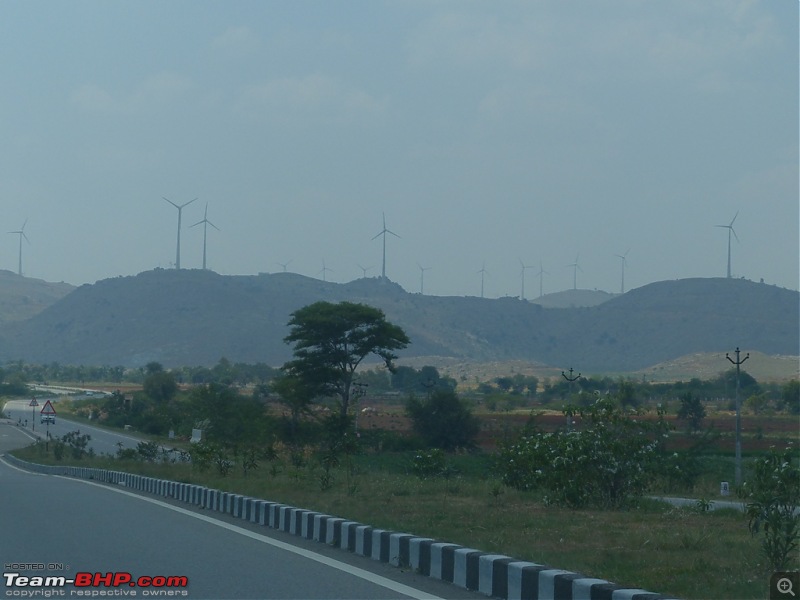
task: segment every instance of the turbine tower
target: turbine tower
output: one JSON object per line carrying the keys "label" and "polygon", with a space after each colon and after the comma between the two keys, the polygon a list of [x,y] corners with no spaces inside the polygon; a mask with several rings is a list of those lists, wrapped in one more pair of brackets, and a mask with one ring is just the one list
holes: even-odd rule
{"label": "turbine tower", "polygon": [[323,277],[323,281],[326,282],[326,273],[330,270],[332,273],[332,269],[328,268],[327,267],[324,259],[322,259],[322,263],[323,267],[319,273],[321,273]]}
{"label": "turbine tower", "polygon": [[27,222],[27,218],[22,226],[20,230],[7,232],[13,234],[19,234],[19,243],[18,266],[18,275],[22,276],[23,273],[22,268],[22,242],[23,236],[27,242],[30,243],[25,233],[24,232],[24,228]]}
{"label": "turbine tower", "polygon": [[432,267],[424,267],[417,263],[417,265],[420,270],[420,294],[423,295],[424,293],[424,273],[425,271],[430,269]]}
{"label": "turbine tower", "polygon": [[290,259],[290,260],[284,263],[279,262],[275,263],[283,267],[282,268],[282,269],[284,273],[287,272],[287,268],[288,266],[292,261],[292,259]]}
{"label": "turbine tower", "polygon": [[524,302],[525,298],[525,273],[527,269],[534,268],[531,266],[525,265],[520,258],[521,272],[521,295],[520,297]]}
{"label": "turbine tower", "polygon": [[624,279],[626,259],[627,253],[629,252],[630,248],[622,255],[614,255],[621,259],[621,268],[622,272],[621,281],[621,294],[625,294],[625,288]]}
{"label": "turbine tower", "polygon": [[576,258],[574,263],[567,265],[568,267],[572,267],[574,271],[573,280],[573,289],[576,290],[577,288],[577,271],[580,270],[583,272],[578,263],[579,254],[576,254]]}
{"label": "turbine tower", "polygon": [[367,276],[367,271],[374,267],[370,266],[366,267],[362,266],[359,262],[357,265],[362,271],[362,278],[366,278]]}
{"label": "turbine tower", "polygon": [[388,233],[393,235],[398,238],[401,237],[386,228],[385,217],[385,213],[383,213],[383,227],[382,231],[375,235],[372,239],[373,240],[380,236],[383,236],[383,247],[382,270],[382,279],[386,281],[386,234]]}
{"label": "turbine tower", "polygon": [[485,264],[486,263],[483,263],[482,268],[478,271],[477,271],[481,276],[481,298],[484,298],[484,277],[486,273]]}
{"label": "turbine tower", "polygon": [[540,259],[540,267],[539,271],[537,274],[538,278],[539,276],[540,288],[540,299],[543,295],[543,275],[546,274],[550,274],[544,270],[542,265],[542,261]]}
{"label": "turbine tower", "polygon": [[731,233],[736,238],[737,242],[739,241],[735,231],[733,227],[733,224],[736,219],[738,215],[738,210],[731,222],[727,225],[716,225],[715,227],[725,228],[728,229],[727,256],[727,278],[732,278],[731,265]]}
{"label": "turbine tower", "polygon": [[206,203],[204,215],[204,219],[198,222],[191,226],[192,227],[202,224],[204,225],[203,250],[203,256],[202,269],[206,271],[206,259],[207,255],[206,251],[207,233],[207,225],[210,225],[219,231],[219,228],[207,219],[207,213],[208,203]]}
{"label": "turbine tower", "polygon": [[181,223],[182,209],[189,204],[198,199],[196,198],[181,205],[176,204],[170,200],[164,197],[161,197],[166,201],[174,206],[178,211],[177,234],[177,242],[176,257],[175,266],[177,270],[180,270],[180,243]]}

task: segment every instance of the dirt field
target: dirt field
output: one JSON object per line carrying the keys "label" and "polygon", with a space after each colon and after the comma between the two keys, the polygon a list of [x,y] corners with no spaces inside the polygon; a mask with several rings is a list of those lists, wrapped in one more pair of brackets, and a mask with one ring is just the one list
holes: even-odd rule
{"label": "dirt field", "polygon": [[[800,424],[796,416],[780,415],[742,415],[743,439],[747,450],[766,450],[773,446],[780,446],[790,441],[796,444],[800,441]],[[492,451],[505,439],[522,429],[529,420],[528,414],[501,413],[479,414],[481,429],[477,442],[482,449]],[[373,407],[359,416],[359,428],[367,430],[374,429],[381,429],[409,435],[412,429],[411,421],[397,408],[386,410],[379,407]],[[721,434],[717,447],[721,452],[733,451],[733,436],[735,432],[735,413],[716,413],[703,421],[705,426],[713,425],[714,429]],[[684,433],[687,427],[672,415],[666,418],[675,428],[675,434],[670,442],[670,447],[676,449],[686,448],[694,441]],[[539,427],[547,431],[554,431],[565,424],[565,418],[560,412],[551,411],[536,416],[536,422]],[[581,425],[578,417],[574,420],[577,427]]]}

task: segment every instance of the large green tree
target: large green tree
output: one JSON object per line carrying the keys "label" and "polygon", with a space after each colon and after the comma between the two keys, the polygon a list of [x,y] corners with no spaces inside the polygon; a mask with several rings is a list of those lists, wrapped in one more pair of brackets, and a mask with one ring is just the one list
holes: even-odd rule
{"label": "large green tree", "polygon": [[319,396],[337,396],[340,401],[340,415],[347,416],[355,370],[366,356],[374,354],[382,358],[389,370],[393,370],[394,351],[404,348],[411,342],[402,328],[387,321],[382,310],[367,305],[347,302],[333,303],[321,301],[304,307],[292,313],[289,323],[291,333],[283,339],[287,343],[294,343],[294,358],[283,366],[284,373],[303,381],[309,390]]}

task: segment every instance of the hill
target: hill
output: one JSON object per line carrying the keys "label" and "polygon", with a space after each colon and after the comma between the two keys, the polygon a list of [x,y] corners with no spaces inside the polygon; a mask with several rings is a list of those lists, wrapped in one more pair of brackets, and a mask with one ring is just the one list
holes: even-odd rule
{"label": "hill", "polygon": [[547,308],[574,308],[596,306],[613,298],[617,294],[612,294],[604,291],[596,290],[573,289],[543,295],[538,298],[530,300],[531,303],[537,304]]}
{"label": "hill", "polygon": [[82,286],[24,322],[9,323],[0,328],[0,360],[141,366],[152,360],[167,365],[213,365],[223,356],[234,362],[264,362],[278,366],[290,358],[291,348],[282,342],[291,312],[317,300],[363,302],[383,309],[388,319],[404,328],[413,342],[402,357],[435,356],[482,362],[523,360],[561,367],[573,366],[585,372],[638,370],[691,353],[732,351],[735,347],[767,354],[798,355],[800,303],[798,292],[743,280],[723,279],[691,279],[654,283],[614,297],[596,306],[576,308],[548,308],[514,298],[439,297],[408,293],[398,285],[378,278],[362,278],[346,284],[329,283],[291,273],[251,276],[221,276],[207,270],[154,270],[130,277],[118,277]]}
{"label": "hill", "polygon": [[22,276],[7,270],[0,270],[0,324],[25,320],[35,315],[73,291],[75,287],[65,283],[52,283],[37,279]]}

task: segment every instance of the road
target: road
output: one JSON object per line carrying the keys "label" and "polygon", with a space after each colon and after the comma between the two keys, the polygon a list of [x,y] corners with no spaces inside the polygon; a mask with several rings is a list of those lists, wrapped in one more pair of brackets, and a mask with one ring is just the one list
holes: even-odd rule
{"label": "road", "polygon": [[[8,414],[14,423],[22,423],[26,430],[42,438],[47,433],[59,437],[76,430],[91,436],[89,447],[93,448],[95,453],[115,455],[120,443],[127,448],[135,448],[141,440],[129,435],[109,431],[81,423],[73,422],[57,414],[55,418],[55,423],[44,424],[40,422],[40,412],[48,398],[37,399],[39,406],[35,407],[29,407],[30,400],[9,400],[3,409],[3,414]],[[49,398],[58,414],[59,408],[59,401],[55,398]]]}
{"label": "road", "polygon": [[[134,580],[143,576],[187,577],[188,588],[171,588],[174,597],[203,598],[300,598],[304,599],[481,598],[485,596],[317,543],[221,515],[213,518],[207,512],[137,494],[118,487],[62,477],[27,473],[0,461],[0,533],[0,557],[3,563],[5,596],[10,596],[9,572],[29,576],[74,578],[77,573],[129,573]],[[0,452],[29,443],[24,431],[15,425],[0,422]],[[101,590],[140,596],[156,590],[126,586]],[[66,585],[66,597],[84,589]]]}

